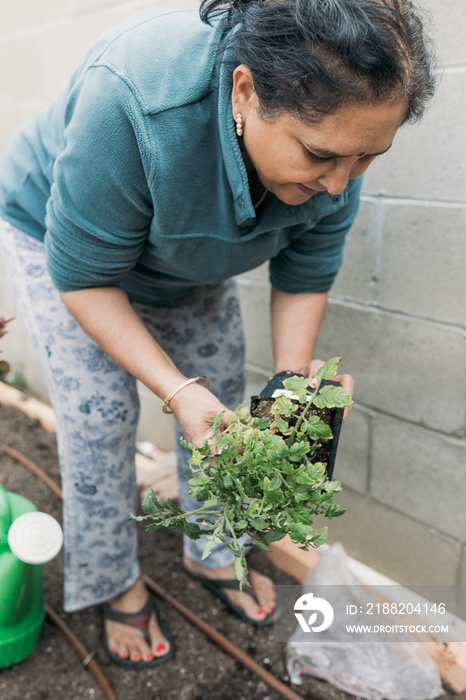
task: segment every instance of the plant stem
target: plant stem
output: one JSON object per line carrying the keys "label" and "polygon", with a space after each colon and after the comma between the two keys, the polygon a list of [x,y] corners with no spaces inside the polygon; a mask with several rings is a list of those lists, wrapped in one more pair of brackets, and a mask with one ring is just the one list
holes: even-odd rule
{"label": "plant stem", "polygon": [[288,440],[287,445],[289,449],[293,443],[294,438],[301,424],[312,404],[314,400],[317,395],[318,390],[323,379],[320,379],[313,392],[310,400],[306,404],[298,419]]}

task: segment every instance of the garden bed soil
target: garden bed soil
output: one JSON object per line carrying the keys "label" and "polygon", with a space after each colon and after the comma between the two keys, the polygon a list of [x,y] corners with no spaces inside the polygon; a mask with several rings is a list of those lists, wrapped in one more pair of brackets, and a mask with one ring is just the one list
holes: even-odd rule
{"label": "garden bed soil", "polygon": [[[68,614],[62,611],[63,554],[43,566],[44,598],[56,610],[86,647],[97,652],[95,657],[121,700],[279,700],[279,695],[198,631],[174,610],[160,601],[159,609],[175,640],[177,649],[174,660],[163,666],[145,671],[127,671],[112,664],[104,652],[101,642],[101,614],[99,606]],[[180,534],[163,528],[155,532],[146,532],[140,525],[139,536],[142,569],[176,598],[225,635],[234,643],[285,683],[289,683],[284,661],[284,645],[273,641],[273,629],[258,629],[246,624],[227,612],[224,605],[206,590],[186,576],[181,569],[182,542]],[[83,667],[57,628],[46,620],[39,644],[33,654],[19,664],[0,671],[0,700],[103,700],[104,696],[96,681]],[[31,419],[15,408],[4,406],[0,408],[0,442],[6,443],[37,463],[44,471],[59,483],[59,472],[54,434],[47,433],[37,420]],[[41,510],[49,513],[61,522],[61,504],[48,488],[27,470],[4,453],[0,453],[0,481],[8,491],[19,493],[32,501]],[[350,700],[355,698],[326,683],[312,678],[304,678],[303,686],[291,686],[307,700]],[[296,583],[283,572],[276,569],[262,551],[256,550],[250,556],[250,565],[272,576],[278,584]],[[458,695],[446,689],[445,699],[466,700],[466,694]]]}

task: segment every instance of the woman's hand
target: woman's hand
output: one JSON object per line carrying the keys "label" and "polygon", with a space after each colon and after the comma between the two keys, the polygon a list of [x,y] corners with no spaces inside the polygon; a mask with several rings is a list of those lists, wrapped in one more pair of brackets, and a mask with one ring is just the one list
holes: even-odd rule
{"label": "woman's hand", "polygon": [[[299,370],[299,373],[308,377],[310,386],[313,388],[313,377],[320,367],[326,363],[318,359],[314,359],[305,367]],[[341,384],[342,388],[346,390],[353,396],[355,383],[353,377],[349,374],[341,374],[333,378]],[[351,410],[351,404],[347,406],[346,405],[343,416],[343,422],[345,422]]]}
{"label": "woman's hand", "polygon": [[199,384],[191,384],[180,391],[170,402],[169,407],[175,415],[187,441],[198,447],[202,446],[206,440],[211,443],[214,437],[213,424],[215,417],[224,412],[220,426],[225,429],[229,424],[229,415],[234,413],[225,407],[209,390]]}

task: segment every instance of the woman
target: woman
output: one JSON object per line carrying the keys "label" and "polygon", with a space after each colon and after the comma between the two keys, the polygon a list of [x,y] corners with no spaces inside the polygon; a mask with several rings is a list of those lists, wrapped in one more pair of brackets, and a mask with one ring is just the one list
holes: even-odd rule
{"label": "woman", "polygon": [[[152,11],[139,14],[108,32],[92,49],[53,104],[25,125],[6,150],[1,167],[2,245],[18,304],[42,359],[57,420],[57,431],[64,495],[65,561],[65,609],[71,611],[105,601],[105,642],[113,661],[136,669],[164,662],[173,655],[173,643],[159,622],[139,573],[134,525],[127,516],[135,507],[134,444],[138,410],[136,378],[162,399],[177,420],[177,433],[197,445],[210,437],[213,417],[242,401],[243,340],[233,276],[270,259],[272,338],[276,372],[285,369],[312,374],[320,364],[311,358],[329,290],[340,264],[345,236],[357,212],[362,175],[375,157],[388,151],[401,124],[419,118],[433,92],[432,65],[420,20],[409,0],[204,0],[200,12]],[[232,609],[254,625],[272,624],[275,598],[271,579],[252,571],[252,592],[233,590],[227,583],[234,578],[231,553],[222,544],[201,564],[202,544],[184,541],[185,571],[204,581],[222,581],[214,591],[227,597]],[[183,508],[191,506],[185,483],[186,456],[179,447],[180,500]],[[352,391],[352,379],[344,374],[341,382]]]}

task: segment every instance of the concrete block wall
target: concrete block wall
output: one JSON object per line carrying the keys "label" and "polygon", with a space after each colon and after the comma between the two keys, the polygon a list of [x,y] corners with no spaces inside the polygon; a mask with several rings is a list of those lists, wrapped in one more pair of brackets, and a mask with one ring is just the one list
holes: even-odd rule
{"label": "concrete block wall", "polygon": [[[341,540],[352,555],[405,584],[443,583],[454,586],[451,607],[466,618],[466,596],[458,584],[466,584],[466,522],[462,506],[466,489],[466,351],[465,273],[466,249],[466,124],[463,116],[466,106],[466,6],[463,0],[421,0],[421,5],[432,12],[440,60],[444,73],[435,103],[421,124],[402,128],[390,152],[376,160],[367,174],[361,209],[346,246],[345,261],[332,294],[315,355],[321,357],[344,356],[343,370],[353,373],[357,382],[353,415],[343,431],[336,469],[345,487],[340,501],[349,512],[330,524],[330,541]],[[103,30],[133,13],[154,6],[198,7],[198,0],[42,0],[21,0],[1,6],[0,36],[0,149],[27,118],[51,100],[87,49]],[[246,333],[249,395],[262,387],[273,367],[269,338],[269,289],[266,265],[239,278]],[[39,366],[25,330],[18,320],[2,345],[13,364],[21,362],[29,387],[46,399],[46,391]],[[142,414],[140,436],[170,448],[170,425],[160,421],[160,404],[142,387]],[[13,315],[17,313],[0,263],[0,315]]]}
{"label": "concrete block wall", "polygon": [[[466,6],[463,0],[424,0],[421,4],[433,14],[439,59],[443,73],[436,100],[420,125],[402,127],[390,151],[373,163],[366,176],[360,213],[347,242],[343,267],[334,287],[315,353],[323,359],[339,355],[344,357],[342,368],[356,378],[355,405],[350,420],[343,428],[335,475],[343,480],[344,490],[339,500],[347,509],[345,516],[329,523],[329,541],[341,540],[351,555],[406,585],[441,584],[451,586],[448,603],[463,618],[466,613],[466,525],[463,505],[466,494],[466,189],[466,121],[466,48],[462,39],[466,28]],[[240,278],[248,345],[249,375],[253,389],[260,387],[273,367],[268,342],[269,290],[265,266]]]}
{"label": "concrete block wall", "polygon": [[[164,8],[197,9],[198,0],[41,0],[19,0],[13,3],[1,3],[0,12],[0,151],[23,123],[51,101],[98,37],[110,27],[135,13],[156,7]],[[8,284],[3,262],[0,254],[0,315],[7,317],[15,316],[16,320],[10,327],[10,332],[2,341],[3,356],[24,376],[28,388],[43,399],[48,400],[46,385],[34,348],[22,323]],[[160,413],[161,402],[142,385],[139,392],[141,403],[141,418],[139,426],[139,439],[153,440],[161,449],[170,450],[173,445],[170,418]]]}

